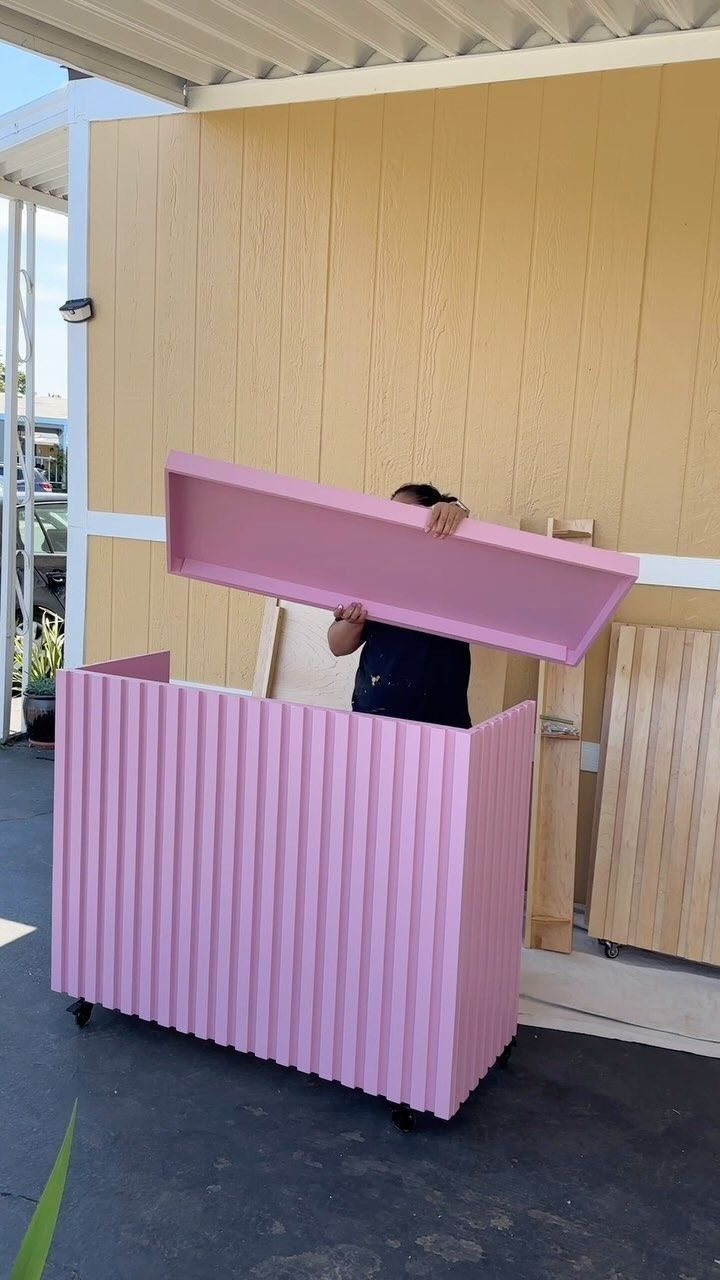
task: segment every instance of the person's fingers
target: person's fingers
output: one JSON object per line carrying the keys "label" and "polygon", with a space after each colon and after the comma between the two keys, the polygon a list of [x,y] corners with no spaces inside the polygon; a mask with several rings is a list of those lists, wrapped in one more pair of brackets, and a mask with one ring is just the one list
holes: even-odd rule
{"label": "person's fingers", "polygon": [[444,506],[439,513],[438,519],[436,524],[435,533],[435,537],[444,538],[449,531],[451,516],[451,508]]}
{"label": "person's fingers", "polygon": [[440,508],[437,504],[430,510],[425,528],[428,533],[432,534],[436,533],[438,521],[441,513]]}
{"label": "person's fingers", "polygon": [[345,607],[344,605],[338,605],[334,611],[333,615],[336,621],[342,620],[343,618]]}
{"label": "person's fingers", "polygon": [[445,529],[445,536],[448,536],[456,531],[460,523],[462,517],[459,507],[451,506],[448,511]]}

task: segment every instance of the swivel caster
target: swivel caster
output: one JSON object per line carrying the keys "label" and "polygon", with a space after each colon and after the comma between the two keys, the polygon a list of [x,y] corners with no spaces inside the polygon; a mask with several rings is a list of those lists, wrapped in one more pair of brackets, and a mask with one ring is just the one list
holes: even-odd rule
{"label": "swivel caster", "polygon": [[603,945],[605,954],[608,959],[616,959],[620,953],[620,948],[619,944],[605,939],[602,944]]}
{"label": "swivel caster", "polygon": [[497,1059],[497,1064],[504,1068],[508,1065],[514,1048],[516,1047],[517,1041],[516,1037],[514,1035],[509,1043],[500,1054]]}
{"label": "swivel caster", "polygon": [[405,1105],[403,1104],[393,1109],[392,1114],[392,1121],[396,1128],[402,1132],[408,1133],[414,1130],[416,1121],[415,1113]]}
{"label": "swivel caster", "polygon": [[93,1004],[82,999],[78,999],[67,1008],[68,1012],[72,1013],[79,1028],[84,1028],[89,1022],[94,1006]]}

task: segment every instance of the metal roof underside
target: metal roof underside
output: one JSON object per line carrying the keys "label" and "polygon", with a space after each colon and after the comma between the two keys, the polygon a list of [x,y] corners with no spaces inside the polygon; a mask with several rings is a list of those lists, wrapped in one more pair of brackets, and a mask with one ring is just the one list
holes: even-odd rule
{"label": "metal roof underside", "polygon": [[67,86],[7,115],[0,117],[0,197],[30,199],[37,205],[60,212],[67,212],[68,188],[68,96]]}
{"label": "metal roof underside", "polygon": [[77,68],[174,103],[184,103],[193,87],[311,75],[347,69],[445,60],[551,46],[579,46],[598,41],[631,41],[639,37],[720,27],[720,3],[715,0],[13,0],[0,6],[0,39],[20,45]]}

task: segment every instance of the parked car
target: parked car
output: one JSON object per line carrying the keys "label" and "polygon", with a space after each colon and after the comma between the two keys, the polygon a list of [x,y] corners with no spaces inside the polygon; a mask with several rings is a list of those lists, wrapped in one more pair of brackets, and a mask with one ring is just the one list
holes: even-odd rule
{"label": "parked car", "polygon": [[[52,493],[53,489],[52,485],[38,468],[34,468],[34,489],[36,494],[41,493]],[[22,468],[18,465],[17,472],[17,487],[19,495],[25,492],[25,480],[23,475]],[[4,465],[0,462],[0,490],[4,483]]]}
{"label": "parked car", "polygon": [[[34,541],[34,561],[35,569],[33,622],[40,623],[43,613],[50,612],[64,620],[65,606],[67,542],[67,496],[42,492],[35,496]],[[24,528],[24,512],[21,507],[18,512],[18,547]],[[18,554],[18,570],[22,576],[22,557]],[[0,516],[2,509],[2,498],[0,489]],[[0,519],[0,539],[2,525]]]}

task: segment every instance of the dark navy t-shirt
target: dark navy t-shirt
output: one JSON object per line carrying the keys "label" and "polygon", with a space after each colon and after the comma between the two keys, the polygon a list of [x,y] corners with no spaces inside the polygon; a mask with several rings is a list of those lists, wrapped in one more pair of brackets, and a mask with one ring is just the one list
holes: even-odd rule
{"label": "dark navy t-shirt", "polygon": [[363,634],[364,640],[352,700],[352,710],[397,718],[461,728],[470,728],[467,694],[470,672],[470,651],[468,645],[459,641],[377,622],[367,622]]}

